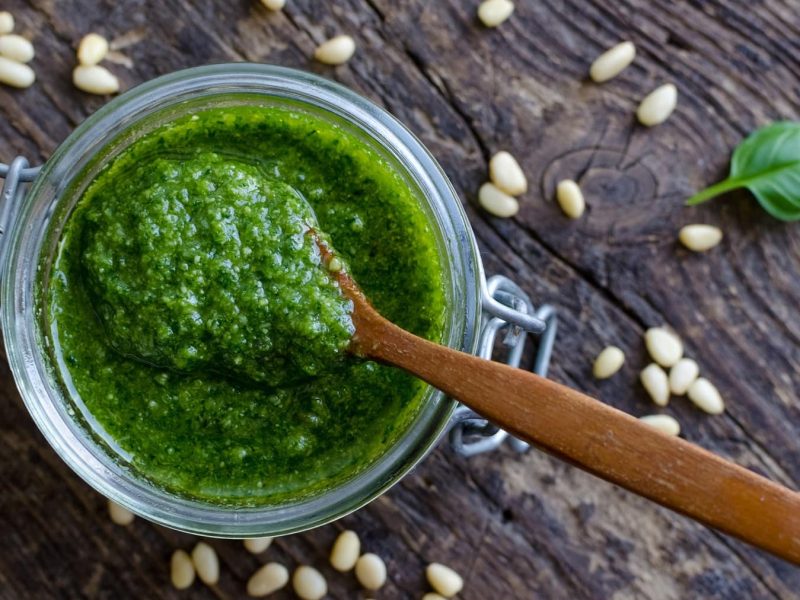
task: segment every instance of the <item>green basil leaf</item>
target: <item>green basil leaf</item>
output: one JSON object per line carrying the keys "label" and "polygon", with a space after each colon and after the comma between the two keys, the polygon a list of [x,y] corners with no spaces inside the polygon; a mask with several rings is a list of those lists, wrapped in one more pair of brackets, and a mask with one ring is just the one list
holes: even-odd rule
{"label": "green basil leaf", "polygon": [[687,201],[687,205],[695,205],[731,190],[744,187],[750,190],[764,209],[777,219],[788,221],[800,220],[800,122],[778,122],[757,130],[742,142],[733,153],[730,174],[727,179],[696,194]]}

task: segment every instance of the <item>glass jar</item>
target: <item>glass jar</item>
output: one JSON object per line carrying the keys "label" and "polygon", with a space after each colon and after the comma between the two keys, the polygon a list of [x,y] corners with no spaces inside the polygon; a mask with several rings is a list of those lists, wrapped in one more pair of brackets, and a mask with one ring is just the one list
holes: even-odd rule
{"label": "glass jar", "polygon": [[[460,202],[440,167],[416,138],[390,114],[343,87],[307,73],[276,67],[243,63],[195,68],[167,75],[133,89],[110,102],[77,128],[39,171],[26,168],[22,158],[0,172],[7,177],[0,213],[0,268],[4,274],[0,294],[3,333],[9,362],[22,398],[40,430],[59,455],[80,477],[105,496],[154,522],[191,533],[232,538],[285,534],[325,524],[362,506],[395,484],[430,450],[449,425],[457,404],[428,387],[418,415],[395,445],[362,472],[324,493],[286,504],[253,508],[233,508],[181,497],[154,486],[132,470],[82,422],[77,395],[59,381],[59,374],[46,348],[51,338],[44,333],[35,295],[39,278],[47,278],[63,225],[82,192],[99,170],[141,135],[185,113],[209,107],[245,103],[293,106],[345,127],[390,161],[414,189],[435,233],[449,307],[443,339],[449,346],[473,353],[479,348],[479,332],[492,330],[492,341],[501,324],[509,322],[516,326],[510,335],[524,338],[524,330],[542,333],[550,320],[535,316],[525,295],[510,282],[494,280],[490,291],[484,276],[475,240]],[[498,432],[469,412],[461,411],[456,421],[496,437]],[[17,182],[35,179],[26,196],[17,187]]]}

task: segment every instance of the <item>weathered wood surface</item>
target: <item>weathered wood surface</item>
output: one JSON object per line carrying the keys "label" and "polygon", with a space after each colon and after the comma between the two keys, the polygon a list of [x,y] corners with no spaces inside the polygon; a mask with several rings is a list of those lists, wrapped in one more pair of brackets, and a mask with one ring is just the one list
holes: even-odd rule
{"label": "weathered wood surface", "polygon": [[[776,119],[800,119],[800,5],[797,0],[657,2],[645,1],[519,0],[514,17],[496,31],[483,30],[474,16],[477,0],[404,1],[376,0],[290,0],[285,12],[271,15],[252,0],[126,0],[7,0],[2,7],[15,13],[19,31],[35,40],[37,84],[23,93],[0,86],[0,158],[22,153],[38,163],[83,119],[105,101],[76,91],[69,80],[77,41],[88,30],[137,42],[124,49],[134,66],[111,66],[127,87],[182,67],[231,60],[267,62],[311,70],[342,82],[393,112],[433,150],[464,199],[481,247],[487,271],[511,276],[537,299],[559,305],[561,324],[550,375],[634,414],[654,412],[636,378],[646,359],[640,335],[648,325],[671,323],[729,402],[724,417],[706,417],[679,398],[667,409],[682,422],[685,437],[794,488],[800,487],[800,225],[783,225],[766,216],[744,192],[693,210],[681,206],[688,194],[725,174],[731,148],[754,127]],[[442,446],[390,493],[338,524],[278,541],[266,555],[291,565],[307,562],[323,567],[335,598],[364,598],[352,576],[338,576],[326,564],[329,545],[342,526],[360,531],[366,548],[387,558],[391,580],[378,598],[418,598],[426,588],[422,572],[427,560],[447,562],[466,575],[465,598],[797,598],[800,594],[800,571],[534,451],[520,457],[509,450],[466,460]],[[220,585],[177,594],[168,584],[167,561],[174,548],[191,546],[192,538],[138,520],[126,529],[110,524],[103,500],[68,470],[44,442],[26,414],[4,362],[0,366],[0,522],[4,544],[0,559],[0,598],[241,598],[248,576],[260,562],[232,541],[211,542],[223,559]],[[504,147],[519,157],[533,185],[517,218],[501,222],[476,209],[475,191],[485,179],[487,157]],[[633,111],[640,97],[663,81],[675,81],[681,94],[677,113],[665,124],[649,131],[634,124]],[[588,65],[600,51],[622,38],[634,40],[639,52],[634,66],[601,87],[585,81]],[[691,221],[719,224],[727,234],[722,246],[706,255],[691,255],[675,244],[677,228]],[[323,67],[309,59],[317,42],[342,31],[356,35],[360,49],[350,64],[337,68]],[[578,223],[565,220],[551,198],[556,180],[572,176],[583,185],[590,209]],[[623,372],[599,384],[590,375],[591,358],[607,343],[617,343],[629,353]]]}

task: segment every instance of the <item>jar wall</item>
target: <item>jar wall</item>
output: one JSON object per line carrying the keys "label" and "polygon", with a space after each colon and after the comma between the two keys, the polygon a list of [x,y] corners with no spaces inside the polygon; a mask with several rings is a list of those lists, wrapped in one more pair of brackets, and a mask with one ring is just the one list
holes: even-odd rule
{"label": "jar wall", "polygon": [[446,328],[447,344],[473,353],[479,319],[482,273],[473,236],[459,201],[440,168],[419,142],[396,120],[371,103],[341,87],[305,73],[260,65],[237,64],[198,68],[172,74],[136,88],[107,105],[78,128],[47,163],[22,206],[17,225],[8,235],[9,250],[2,290],[2,322],[9,360],[24,401],[46,438],[67,463],[94,488],[142,516],[171,527],[202,534],[235,537],[283,534],[320,525],[360,507],[400,479],[433,445],[445,428],[455,404],[431,388],[421,411],[403,438],[373,465],[349,481],[321,495],[287,505],[232,510],[167,494],[131,473],[100,446],[77,417],[69,384],[62,385],[46,351],[49,338],[41,329],[42,316],[35,312],[38,277],[45,277],[57,247],[60,230],[85,185],[103,165],[137,136],[184,112],[219,103],[248,101],[288,103],[323,114],[370,141],[385,157],[399,166],[419,195],[435,231],[444,270],[450,311]]}

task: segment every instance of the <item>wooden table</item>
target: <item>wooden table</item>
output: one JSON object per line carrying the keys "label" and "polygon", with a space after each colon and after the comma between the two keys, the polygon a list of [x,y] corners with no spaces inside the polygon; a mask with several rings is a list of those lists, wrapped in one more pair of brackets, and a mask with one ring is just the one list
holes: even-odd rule
{"label": "wooden table", "polygon": [[[560,328],[550,376],[636,415],[655,412],[636,378],[647,360],[641,337],[646,327],[669,323],[729,403],[723,417],[708,417],[678,398],[665,410],[680,420],[686,438],[797,489],[800,484],[800,226],[775,222],[744,192],[691,210],[682,203],[691,192],[725,176],[730,151],[751,129],[774,120],[800,118],[800,12],[797,0],[767,0],[760,3],[545,0],[520,0],[513,18],[496,30],[486,30],[475,19],[477,0],[402,1],[378,0],[290,0],[284,13],[269,13],[252,0],[83,0],[7,0],[2,7],[15,13],[18,31],[35,40],[37,83],[25,92],[0,86],[0,157],[8,160],[18,153],[43,162],[76,125],[106,101],[74,90],[71,80],[76,42],[90,30],[124,41],[133,66],[111,65],[126,88],[179,68],[221,61],[267,62],[309,70],[344,83],[395,114],[431,148],[465,201],[488,272],[509,275],[538,301],[558,305]],[[352,577],[336,575],[326,564],[331,541],[344,526],[360,531],[365,547],[386,558],[391,579],[378,598],[419,598],[426,589],[422,568],[432,559],[452,565],[467,579],[462,598],[797,598],[800,570],[653,505],[538,452],[518,455],[508,449],[466,460],[443,444],[412,475],[372,505],[332,526],[277,541],[266,556],[293,566],[304,561],[321,567],[331,583],[331,598],[365,598]],[[109,522],[104,500],[68,470],[31,424],[4,362],[0,366],[0,526],[4,541],[0,561],[0,598],[241,598],[247,578],[264,558],[248,555],[237,541],[212,541],[222,560],[222,581],[211,590],[198,583],[186,594],[169,586],[167,562],[174,548],[191,546],[193,539],[140,520],[124,529]],[[488,156],[507,148],[520,159],[532,185],[515,219],[494,220],[476,207],[476,190],[485,179]],[[648,91],[667,80],[678,84],[679,108],[668,122],[651,130],[637,125],[632,112]],[[623,38],[634,41],[639,51],[634,65],[606,85],[587,82],[587,67],[598,53]],[[726,232],[722,245],[705,255],[690,254],[675,242],[678,228],[693,221],[717,224]],[[343,31],[355,35],[360,49],[348,65],[332,69],[310,59],[317,43]],[[581,221],[566,220],[552,199],[555,181],[569,176],[580,182],[590,207]],[[629,356],[621,373],[605,383],[591,378],[591,361],[609,342],[623,347]]]}

